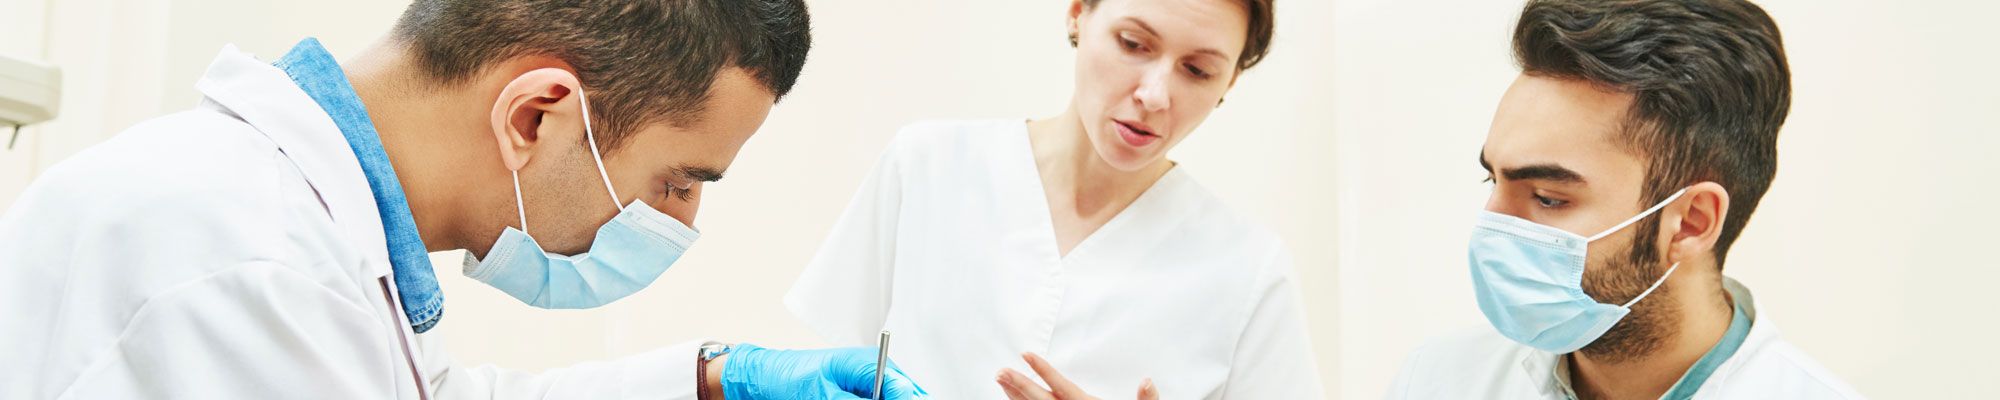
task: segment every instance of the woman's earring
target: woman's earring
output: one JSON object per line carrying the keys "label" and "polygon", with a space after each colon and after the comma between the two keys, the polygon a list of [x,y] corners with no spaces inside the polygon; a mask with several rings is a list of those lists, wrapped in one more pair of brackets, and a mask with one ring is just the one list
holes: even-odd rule
{"label": "woman's earring", "polygon": [[1220,98],[1219,97],[1218,102],[1216,107],[1218,108],[1222,106],[1225,101],[1226,103],[1226,98]]}
{"label": "woman's earring", "polygon": [[1072,46],[1073,47],[1077,47],[1079,43],[1078,39],[1079,39],[1077,32],[1068,32],[1068,39]]}

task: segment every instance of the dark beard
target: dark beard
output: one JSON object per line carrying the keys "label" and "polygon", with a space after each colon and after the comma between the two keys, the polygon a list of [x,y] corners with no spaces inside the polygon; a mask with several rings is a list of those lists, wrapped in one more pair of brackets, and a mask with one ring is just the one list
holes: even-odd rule
{"label": "dark beard", "polygon": [[[1662,348],[1672,332],[1678,330],[1678,319],[1681,312],[1677,303],[1668,300],[1674,290],[1673,286],[1663,284],[1645,299],[1632,305],[1631,312],[1595,341],[1581,348],[1578,352],[1594,361],[1609,364],[1615,364],[1643,358]],[[1659,261],[1658,252],[1649,234],[1640,234],[1628,245],[1625,257],[1611,257],[1607,264],[1592,273],[1586,273],[1582,280],[1583,291],[1600,302],[1611,304],[1623,304],[1638,296],[1662,277],[1669,266]],[[1632,226],[1637,232],[1657,232],[1659,220],[1656,215]]]}

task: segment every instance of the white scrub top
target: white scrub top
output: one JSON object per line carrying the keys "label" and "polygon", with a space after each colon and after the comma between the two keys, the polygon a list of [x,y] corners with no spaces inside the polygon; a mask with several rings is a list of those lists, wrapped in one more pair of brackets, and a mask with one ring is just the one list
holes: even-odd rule
{"label": "white scrub top", "polygon": [[1059,255],[1050,213],[1023,119],[1005,120],[916,123],[900,131],[785,300],[790,310],[834,345],[873,346],[879,330],[892,330],[891,359],[929,392],[945,399],[1005,399],[994,377],[1002,367],[1033,375],[1019,354],[1038,352],[1087,391],[1104,399],[1132,396],[1145,378],[1152,378],[1165,399],[1312,399],[1323,398],[1287,250],[1276,235],[1229,209],[1176,166],[1120,213],[1063,257]]}
{"label": "white scrub top", "polygon": [[[1431,341],[1412,354],[1385,399],[1568,399],[1573,397],[1563,372],[1561,355],[1540,350],[1512,341],[1487,328],[1469,331]],[[1805,354],[1780,338],[1778,330],[1767,316],[1756,311],[1755,301],[1748,289],[1730,278],[1725,278],[1725,287],[1753,320],[1748,336],[1735,353],[1713,372],[1694,394],[1694,399],[1863,399],[1860,395]]]}
{"label": "white scrub top", "polygon": [[693,398],[696,342],[629,357],[530,374],[490,366],[454,367],[436,334],[414,335],[396,299],[380,216],[358,162],[330,117],[280,69],[229,47],[222,51],[197,86],[205,97],[198,108],[143,122],[52,167],[32,183],[0,219],[0,387],[0,398],[134,399],[139,398],[233,399],[238,398],[412,399],[427,398]]}

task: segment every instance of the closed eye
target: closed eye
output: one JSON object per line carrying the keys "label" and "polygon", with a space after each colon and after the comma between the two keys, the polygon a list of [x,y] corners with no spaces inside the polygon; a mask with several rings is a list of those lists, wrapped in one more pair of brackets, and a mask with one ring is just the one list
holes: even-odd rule
{"label": "closed eye", "polygon": [[1206,79],[1210,77],[1208,73],[1199,67],[1193,64],[1183,64],[1184,68],[1192,75],[1198,78]]}
{"label": "closed eye", "polygon": [[663,184],[665,192],[668,196],[676,198],[684,202],[688,202],[693,200],[693,193],[692,189],[683,189],[676,187],[671,183]]}
{"label": "closed eye", "polygon": [[1122,47],[1129,51],[1143,51],[1143,45],[1133,40],[1126,38],[1121,37],[1120,40]]}

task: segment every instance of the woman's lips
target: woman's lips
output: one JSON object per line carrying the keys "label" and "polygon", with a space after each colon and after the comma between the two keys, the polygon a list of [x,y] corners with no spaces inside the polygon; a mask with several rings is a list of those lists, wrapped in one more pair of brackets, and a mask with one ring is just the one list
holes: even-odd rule
{"label": "woman's lips", "polygon": [[1144,147],[1160,139],[1160,137],[1147,130],[1142,126],[1135,126],[1122,121],[1114,121],[1115,128],[1118,132],[1120,138],[1133,147]]}

